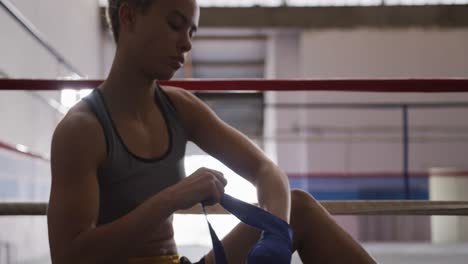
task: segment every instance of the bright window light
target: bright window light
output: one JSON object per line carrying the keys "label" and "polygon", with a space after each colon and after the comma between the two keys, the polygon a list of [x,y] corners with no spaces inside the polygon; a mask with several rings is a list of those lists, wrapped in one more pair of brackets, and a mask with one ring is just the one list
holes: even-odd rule
{"label": "bright window light", "polygon": [[77,100],[78,101],[77,97],[77,93],[75,90],[69,89],[63,89],[61,93],[61,104],[69,108],[76,104]]}
{"label": "bright window light", "polygon": [[21,152],[27,153],[29,149],[25,145],[19,144],[17,144],[16,147],[17,150]]}
{"label": "bright window light", "polygon": [[92,91],[92,89],[83,89],[79,90],[67,89],[63,89],[61,93],[61,104],[66,107],[69,108],[73,107],[73,106],[83,98],[90,94]]}
{"label": "bright window light", "polygon": [[92,89],[83,89],[79,91],[79,98],[80,100],[89,95],[92,91]]}
{"label": "bright window light", "polygon": [[[205,167],[219,171],[223,173],[228,182],[225,188],[226,193],[241,200],[251,203],[256,203],[257,199],[256,190],[254,186],[217,160],[210,156],[206,155],[193,155],[185,158],[186,175],[190,175],[201,167]],[[211,239],[204,215],[175,215],[174,220],[175,240],[178,245],[198,245],[211,247]],[[240,221],[235,217],[231,215],[209,215],[208,218],[220,239],[226,236]]]}
{"label": "bright window light", "polygon": [[107,7],[108,5],[108,0],[98,0],[98,2],[99,6],[103,7]]}

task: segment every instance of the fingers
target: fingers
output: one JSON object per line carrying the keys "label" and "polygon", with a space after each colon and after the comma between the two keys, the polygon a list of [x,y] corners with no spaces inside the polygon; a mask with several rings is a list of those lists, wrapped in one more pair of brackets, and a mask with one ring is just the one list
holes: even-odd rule
{"label": "fingers", "polygon": [[179,209],[186,209],[192,207],[192,206],[201,202],[207,205],[211,205],[219,203],[224,194],[224,188],[227,184],[227,181],[222,173],[218,171],[206,168],[200,168],[189,176],[178,183],[168,188],[172,188],[168,191],[172,194],[177,194],[178,197],[176,207]]}
{"label": "fingers", "polygon": [[193,175],[197,174],[202,175],[209,175],[214,177],[218,180],[225,186],[227,185],[227,181],[225,178],[223,173],[215,170],[203,167],[199,168]]}
{"label": "fingers", "polygon": [[223,185],[224,186],[228,185],[227,184],[227,180],[225,178],[223,173],[212,169],[204,168],[202,168],[213,174]]}
{"label": "fingers", "polygon": [[219,181],[215,179],[213,179],[210,183],[209,185],[208,198],[203,201],[202,200],[202,204],[207,205],[213,205],[219,203],[224,193],[224,188],[223,184]]}
{"label": "fingers", "polygon": [[210,169],[205,168],[201,168],[199,172],[206,176],[204,177],[208,177],[207,179],[208,181],[206,187],[208,187],[208,194],[207,192],[208,197],[202,203],[205,205],[212,205],[220,202],[222,195],[223,197],[224,191],[224,186],[226,186],[227,182],[222,173],[218,171]]}

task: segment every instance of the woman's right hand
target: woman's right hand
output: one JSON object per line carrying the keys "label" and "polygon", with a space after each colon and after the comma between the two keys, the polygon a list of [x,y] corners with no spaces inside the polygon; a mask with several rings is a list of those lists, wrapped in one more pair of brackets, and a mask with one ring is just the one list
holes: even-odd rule
{"label": "woman's right hand", "polygon": [[175,206],[177,210],[190,208],[198,203],[202,203],[205,205],[213,205],[219,203],[224,193],[224,187],[226,186],[227,182],[222,173],[218,171],[202,167],[189,176],[185,178],[176,184],[167,188],[162,191]]}

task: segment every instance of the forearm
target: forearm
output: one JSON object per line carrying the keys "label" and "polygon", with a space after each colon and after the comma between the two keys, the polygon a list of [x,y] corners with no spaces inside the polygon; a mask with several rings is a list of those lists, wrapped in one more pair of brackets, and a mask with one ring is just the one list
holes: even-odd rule
{"label": "forearm", "polygon": [[289,222],[290,210],[290,189],[288,179],[286,174],[280,170],[280,168],[271,162],[265,162],[257,172],[255,184],[256,184],[259,204],[264,209],[286,221]]}
{"label": "forearm", "polygon": [[143,241],[151,234],[153,230],[167,220],[175,210],[167,196],[162,193],[154,196],[123,217],[108,224],[93,228],[78,235],[73,241],[66,256],[64,256],[63,261],[58,261],[57,264],[64,263],[105,263],[118,262],[126,259],[131,256],[131,252]]}

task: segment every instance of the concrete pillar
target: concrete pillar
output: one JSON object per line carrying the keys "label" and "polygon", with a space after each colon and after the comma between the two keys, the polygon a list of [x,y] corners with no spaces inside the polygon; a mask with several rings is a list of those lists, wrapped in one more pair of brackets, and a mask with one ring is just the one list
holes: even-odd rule
{"label": "concrete pillar", "polygon": [[[430,171],[429,188],[430,200],[449,201],[468,201],[468,192],[466,191],[468,187],[468,169],[446,168],[431,168]],[[431,228],[432,242],[437,243],[447,243],[468,242],[468,217],[464,216],[431,216]]]}
{"label": "concrete pillar", "polygon": [[[265,71],[265,79],[287,79],[299,77],[299,33],[294,31],[289,31],[285,32],[275,31],[268,36],[267,45],[267,49]],[[278,123],[279,113],[278,109],[267,107],[264,111],[264,138],[265,136],[264,146],[266,154],[275,162],[280,162],[278,155],[278,142],[271,139],[277,136],[278,128],[282,125]],[[283,101],[285,97],[291,97],[296,93],[272,92],[265,92],[265,104],[271,104]]]}

